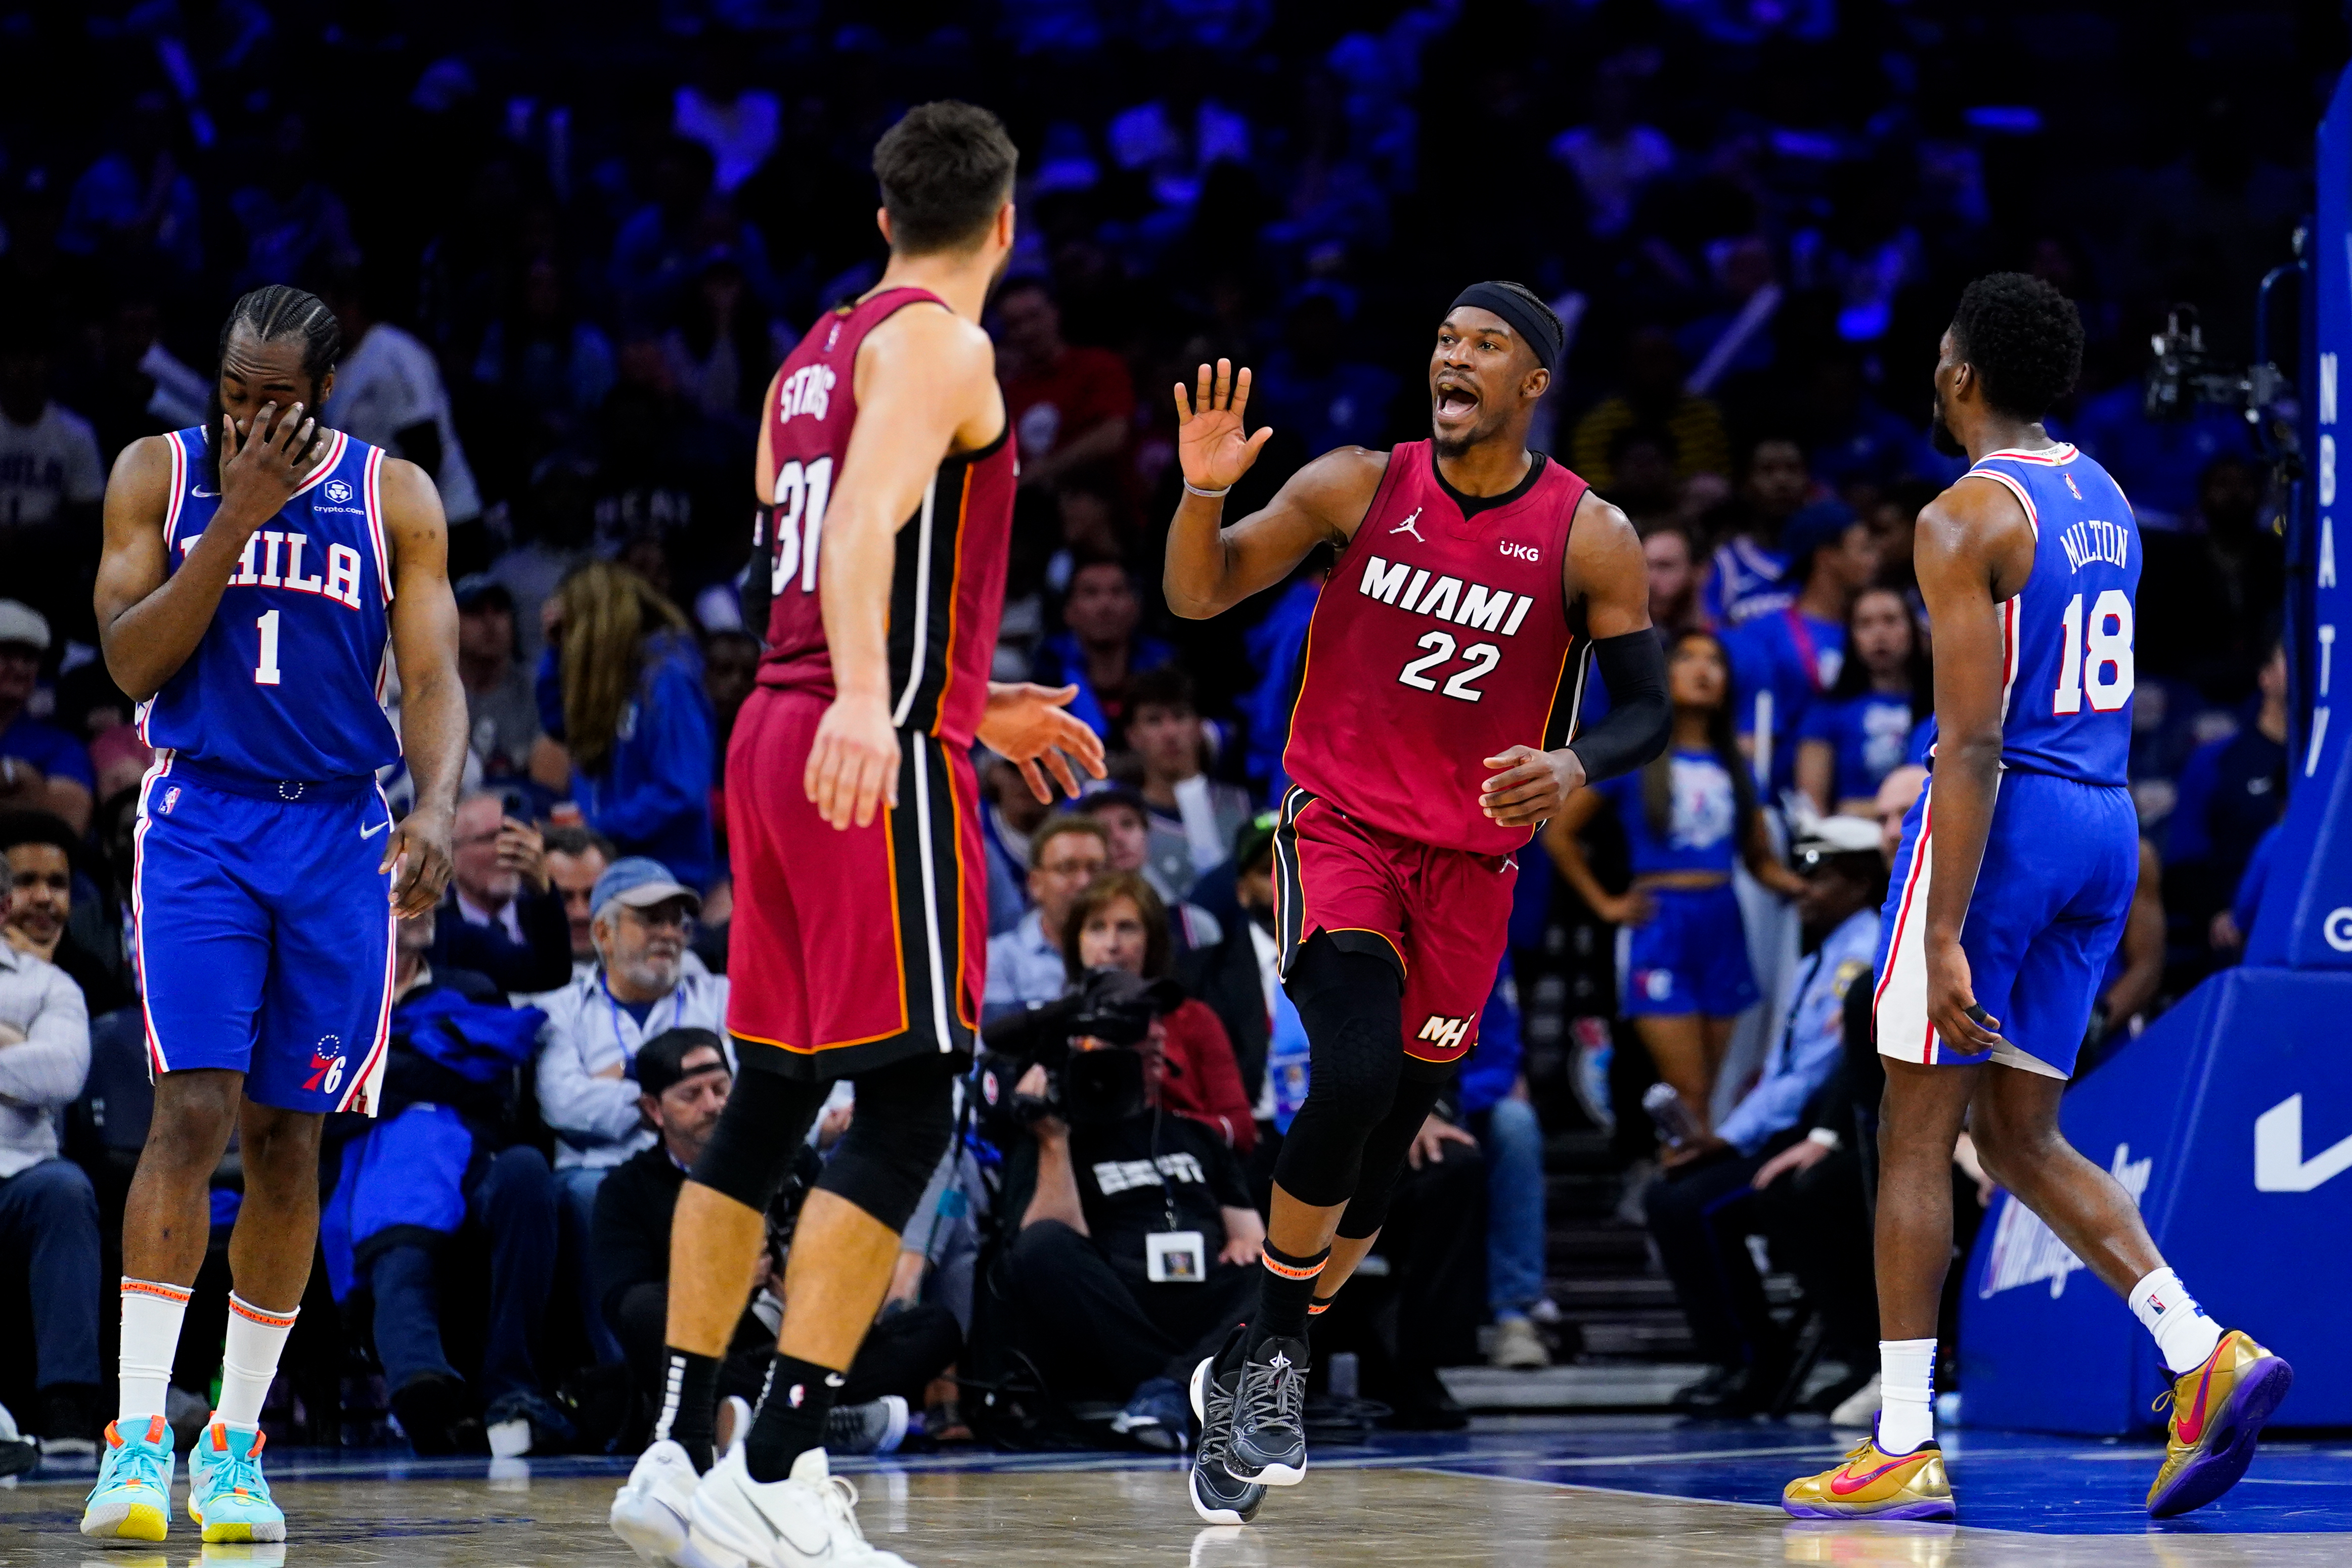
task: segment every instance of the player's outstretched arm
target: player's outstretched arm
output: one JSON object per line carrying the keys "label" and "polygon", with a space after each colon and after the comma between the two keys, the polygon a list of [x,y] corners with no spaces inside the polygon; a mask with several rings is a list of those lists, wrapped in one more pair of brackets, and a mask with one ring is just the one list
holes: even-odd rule
{"label": "player's outstretched arm", "polygon": [[152,697],[194,651],[208,628],[226,587],[256,530],[279,511],[320,456],[324,433],[298,402],[280,418],[275,404],[265,404],[243,438],[227,417],[214,439],[222,443],[221,506],[174,572],[169,570],[162,525],[171,499],[172,460],[166,437],[150,436],[133,442],[117,457],[104,501],[104,542],[92,604],[109,673],[124,693],[139,702]]}
{"label": "player's outstretched arm", "polygon": [[1666,697],[1663,652],[1649,620],[1647,567],[1638,537],[1622,511],[1589,491],[1578,506],[1562,569],[1564,595],[1585,604],[1587,631],[1612,702],[1603,720],[1559,749],[1547,752],[1533,745],[1514,746],[1484,761],[1493,771],[1481,786],[1480,809],[1500,826],[1528,826],[1551,819],[1582,785],[1636,768],[1664,750],[1671,717]]}
{"label": "player's outstretched arm", "polygon": [[1269,425],[1244,438],[1243,419],[1253,377],[1246,366],[1234,374],[1229,360],[1199,367],[1197,397],[1180,383],[1175,389],[1179,430],[1178,454],[1186,488],[1172,521],[1166,549],[1163,587],[1171,612],[1186,619],[1206,619],[1284,580],[1318,543],[1345,547],[1370,505],[1386,466],[1387,455],[1354,446],[1334,449],[1297,471],[1265,508],[1229,527],[1222,527],[1225,492],[1250,468],[1273,430]]}
{"label": "player's outstretched arm", "polygon": [[406,918],[436,904],[451,873],[451,841],[455,803],[467,745],[467,711],[457,665],[458,620],[447,572],[447,532],[442,504],[431,479],[413,462],[386,458],[380,483],[394,579],[390,617],[393,648],[400,684],[403,751],[416,790],[414,808],[388,836],[383,866],[395,871],[392,896],[395,914]]}
{"label": "player's outstretched arm", "polygon": [[1920,512],[1915,550],[1919,586],[1936,636],[1935,701],[1938,730],[1931,795],[1930,878],[1925,943],[1928,1015],[1939,1035],[1958,1051],[1982,1051],[1997,1044],[2000,1023],[1979,1008],[1960,937],[1980,866],[1995,800],[2002,744],[2002,705],[2007,663],[2000,601],[2021,589],[2033,557],[2030,526],[2015,498],[1996,482],[1961,480]]}
{"label": "player's outstretched arm", "polygon": [[869,825],[880,802],[895,806],[900,752],[888,687],[887,626],[898,529],[915,511],[940,463],[951,450],[978,448],[1001,433],[1004,415],[994,379],[992,348],[982,329],[941,308],[916,305],[900,310],[872,330],[859,348],[854,376],[859,415],[824,514],[818,565],[821,609],[836,697],[821,720],[803,780],[808,798],[835,829]]}

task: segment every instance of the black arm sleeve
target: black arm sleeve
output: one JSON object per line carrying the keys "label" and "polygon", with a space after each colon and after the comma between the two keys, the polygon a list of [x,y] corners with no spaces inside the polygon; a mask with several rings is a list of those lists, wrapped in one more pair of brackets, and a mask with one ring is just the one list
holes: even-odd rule
{"label": "black arm sleeve", "polygon": [[1596,724],[1575,739],[1570,747],[1583,763],[1588,784],[1630,772],[1658,756],[1664,748],[1670,727],[1664,642],[1654,628],[1593,641],[1591,646],[1611,700],[1611,710]]}
{"label": "black arm sleeve", "polygon": [[752,546],[739,601],[743,618],[743,629],[764,643],[771,604],[774,543],[772,531],[772,506],[763,504],[755,507]]}

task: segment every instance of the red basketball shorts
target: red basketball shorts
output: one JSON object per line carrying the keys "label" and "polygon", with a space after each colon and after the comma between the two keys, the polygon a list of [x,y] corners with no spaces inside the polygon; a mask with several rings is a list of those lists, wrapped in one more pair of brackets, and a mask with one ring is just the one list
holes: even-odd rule
{"label": "red basketball shorts", "polygon": [[743,704],[730,739],[726,767],[727,813],[735,901],[730,936],[728,1025],[747,1063],[805,1078],[849,1077],[919,1054],[971,1053],[982,988],[987,926],[985,873],[975,775],[966,748],[925,734],[903,732],[898,807],[882,809],[868,826],[835,829],[803,793],[804,768],[827,699],[816,694],[761,686]]}
{"label": "red basketball shorts", "polygon": [[1275,842],[1276,922],[1282,973],[1288,976],[1307,938],[1320,929],[1343,948],[1374,953],[1394,963],[1402,980],[1402,1040],[1407,1057],[1443,1065],[1462,1060],[1476,1044],[1479,1019],[1506,948],[1517,873],[1516,858],[1433,847],[1349,818],[1326,799],[1293,786],[1283,800]]}

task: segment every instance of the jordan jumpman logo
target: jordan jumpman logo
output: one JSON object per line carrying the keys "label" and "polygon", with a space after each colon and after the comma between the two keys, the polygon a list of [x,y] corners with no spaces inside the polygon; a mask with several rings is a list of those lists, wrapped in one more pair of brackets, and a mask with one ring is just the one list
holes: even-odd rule
{"label": "jordan jumpman logo", "polygon": [[1423,508],[1418,507],[1403,522],[1390,530],[1391,535],[1405,533],[1411,534],[1417,541],[1426,543],[1425,538],[1419,534],[1416,524]]}

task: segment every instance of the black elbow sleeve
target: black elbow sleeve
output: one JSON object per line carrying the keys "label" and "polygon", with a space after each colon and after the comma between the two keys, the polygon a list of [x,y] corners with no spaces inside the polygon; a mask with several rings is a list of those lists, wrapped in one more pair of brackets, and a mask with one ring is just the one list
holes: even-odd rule
{"label": "black elbow sleeve", "polygon": [[1670,718],[1664,641],[1654,629],[1593,641],[1591,650],[1611,700],[1610,712],[1570,745],[1583,765],[1588,783],[1633,771],[1660,754],[1666,746]]}
{"label": "black elbow sleeve", "polygon": [[764,643],[769,624],[775,544],[772,528],[772,507],[763,504],[755,507],[751,549],[739,598],[744,630]]}

